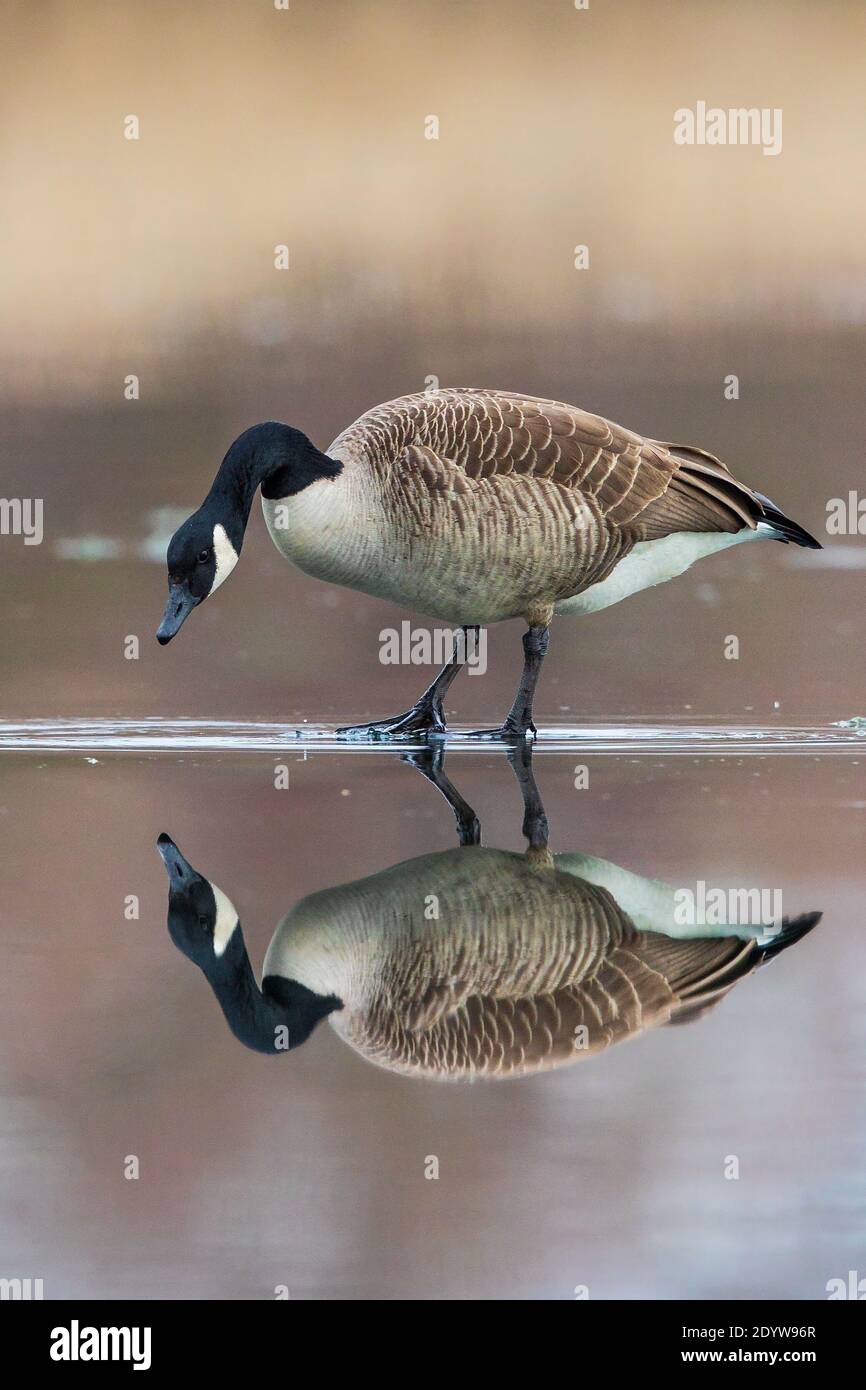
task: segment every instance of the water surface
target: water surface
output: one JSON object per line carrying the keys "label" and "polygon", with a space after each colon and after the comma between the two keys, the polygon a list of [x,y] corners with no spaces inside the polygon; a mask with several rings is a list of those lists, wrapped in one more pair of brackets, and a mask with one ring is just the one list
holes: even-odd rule
{"label": "water surface", "polygon": [[[738,754],[568,751],[534,757],[555,854],[591,856],[672,885],[753,885],[781,890],[786,914],[822,910],[821,924],[769,966],[744,979],[695,1023],[657,1028],[552,1072],[506,1081],[432,1082],[371,1065],[323,1021],[299,1049],[270,1058],[246,1050],[231,1034],[203,975],[173,947],[166,930],[167,883],[154,840],[164,830],[235,902],[256,973],[277,923],[301,898],[458,845],[454,817],[434,787],[392,749],[319,751],[286,743],[272,749],[199,748],[4,752],[0,803],[4,840],[0,890],[6,963],[2,986],[4,1263],[11,1273],[44,1278],[46,1296],[270,1298],[283,1283],[295,1298],[569,1298],[584,1284],[592,1297],[823,1297],[827,1280],[864,1265],[864,979],[862,947],[864,759],[852,745],[830,757],[817,753]],[[469,749],[447,754],[444,767],[481,822],[484,845],[523,854],[523,804],[510,766],[500,749]],[[129,1155],[139,1158],[139,1180],[123,1177]],[[740,1178],[724,1177],[735,1157]]]}

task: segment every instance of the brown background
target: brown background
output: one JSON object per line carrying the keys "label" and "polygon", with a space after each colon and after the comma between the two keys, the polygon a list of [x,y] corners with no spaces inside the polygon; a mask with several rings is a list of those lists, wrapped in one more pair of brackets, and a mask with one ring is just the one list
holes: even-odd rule
{"label": "brown background", "polygon": [[[393,757],[290,759],[291,791],[274,791],[271,758],[57,759],[6,758],[2,777],[0,889],[4,959],[0,990],[3,1111],[2,1272],[46,1279],[45,1296],[272,1298],[275,1284],[288,1283],[294,1298],[572,1298],[575,1284],[589,1284],[592,1298],[826,1297],[826,1281],[863,1269],[866,1049],[863,955],[863,759],[590,759],[590,790],[573,790],[573,758],[549,754],[535,760],[557,850],[594,854],[674,884],[780,888],[786,912],[825,910],[817,930],[688,1027],[660,1030],[549,1076],[499,1083],[441,1084],[396,1077],[355,1056],[325,1023],[296,1053],[268,1059],[247,1051],[231,1037],[202,974],[171,945],[165,927],[166,879],[153,842],[163,829],[235,902],[257,973],[277,920],[303,895],[457,843],[449,811],[433,789]],[[520,850],[520,802],[503,757],[452,757],[449,772],[482,819],[486,844]],[[433,1153],[441,1161],[439,1182],[424,1180],[424,1160]],[[141,919],[124,920],[124,897],[139,894]],[[128,1153],[141,1159],[139,1182],[122,1176]],[[739,1181],[723,1177],[727,1156],[739,1157]]]}
{"label": "brown background", "polygon": [[[47,538],[41,548],[1,542],[4,714],[178,714],[323,719],[389,713],[414,697],[420,674],[380,667],[377,635],[404,613],[293,573],[271,547],[255,508],[240,572],[166,652],[152,641],[165,594],[162,566],[135,558],[155,508],[197,506],[230,439],[255,420],[276,416],[304,428],[323,447],[364,408],[439,379],[562,397],[651,434],[705,445],[821,536],[828,500],[862,484],[865,292],[862,57],[866,20],[857,4],[597,4],[579,13],[565,0],[540,3],[306,3],[278,12],[268,3],[49,3],[5,7],[2,149],[5,190],[0,386],[3,496],[44,496]],[[836,561],[766,545],[708,560],[676,583],[592,619],[557,624],[539,707],[544,715],[678,714],[763,720],[778,699],[789,720],[842,717],[857,711],[864,671],[857,611],[866,549],[859,536],[836,541]],[[752,147],[676,147],[672,112],[696,102],[783,108],[783,152],[775,159]],[[508,698],[520,649],[516,627],[493,632],[490,677],[459,684],[451,699],[465,719],[490,718]],[[121,558],[90,564],[56,558],[57,543],[93,533],[117,540]],[[141,636],[140,662],[122,659],[126,634]],[[141,376],[141,400],[123,401],[126,374]],[[590,271],[573,270],[575,244],[590,245]],[[291,270],[273,270],[275,244],[290,246]],[[740,636],[740,662],[723,660],[723,639]],[[740,376],[740,401],[724,401],[726,374]],[[141,119],[139,142],[122,138],[127,113]],[[422,138],[427,114],[441,119],[438,143]]]}

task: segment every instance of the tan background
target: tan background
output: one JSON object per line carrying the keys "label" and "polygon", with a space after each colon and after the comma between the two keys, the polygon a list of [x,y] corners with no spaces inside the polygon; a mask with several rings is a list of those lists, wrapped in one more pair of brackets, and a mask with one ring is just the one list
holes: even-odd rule
{"label": "tan background", "polygon": [[[137,559],[155,508],[197,506],[229,441],[252,421],[275,416],[302,426],[322,446],[368,405],[423,386],[426,376],[566,398],[656,436],[704,444],[822,536],[827,500],[861,484],[866,276],[863,228],[863,10],[855,4],[602,4],[580,13],[568,3],[306,3],[154,3],[140,7],[91,2],[6,6],[2,135],[4,308],[0,329],[3,495],[45,497],[46,542],[38,548],[2,540],[3,714],[232,715],[320,719],[390,713],[415,695],[420,675],[379,666],[378,632],[405,614],[292,573],[268,544],[255,508],[240,572],[166,652],[152,642],[165,588],[160,564]],[[866,547],[854,536],[835,563],[768,544],[708,561],[678,582],[595,618],[557,625],[539,707],[546,716],[694,713],[704,718],[761,718],[835,718],[855,713],[865,671],[857,612]],[[697,102],[783,108],[783,153],[772,159],[756,148],[683,148],[673,144],[673,110]],[[493,633],[490,677],[459,683],[451,698],[463,718],[490,718],[508,698],[519,653],[517,628]],[[57,557],[57,546],[92,534],[113,539],[120,558],[89,563]],[[126,634],[142,637],[141,661],[122,660]],[[141,400],[123,401],[123,378],[141,376]],[[575,244],[590,245],[591,270],[573,270]],[[723,639],[740,636],[740,662],[722,660]],[[290,246],[290,271],[273,270],[275,244]],[[741,400],[724,401],[723,378],[738,373]],[[122,138],[126,114],[139,115],[141,140]],[[422,138],[425,115],[441,119],[439,142]]]}

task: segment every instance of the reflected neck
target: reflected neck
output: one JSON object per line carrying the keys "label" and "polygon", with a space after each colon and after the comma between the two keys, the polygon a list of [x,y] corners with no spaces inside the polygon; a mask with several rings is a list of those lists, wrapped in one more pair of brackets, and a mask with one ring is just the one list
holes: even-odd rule
{"label": "reflected neck", "polygon": [[273,1054],[291,1050],[305,1041],[321,1019],[343,1004],[334,996],[320,996],[299,983],[276,976],[265,977],[260,991],[252,969],[239,924],[235,929],[222,956],[214,959],[204,970],[232,1033],[245,1046],[260,1053]]}

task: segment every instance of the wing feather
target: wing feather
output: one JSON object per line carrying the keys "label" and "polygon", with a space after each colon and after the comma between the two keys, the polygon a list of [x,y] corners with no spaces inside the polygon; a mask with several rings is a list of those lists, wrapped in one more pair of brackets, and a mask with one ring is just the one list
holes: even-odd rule
{"label": "wing feather", "polygon": [[409,1009],[396,1007],[393,999],[365,1023],[362,1050],[387,1068],[452,1078],[480,1075],[503,1078],[545,1071],[593,1055],[650,1028],[688,1021],[709,1009],[760,963],[761,953],[753,940],[744,941],[736,937],[676,939],[657,933],[636,931],[603,889],[595,889],[595,909],[606,917],[613,907],[619,928],[611,934],[609,921],[597,923],[608,939],[608,949],[590,973],[576,971],[576,977],[551,989],[525,994],[479,992],[473,980],[456,976],[441,984],[433,983]]}
{"label": "wing feather", "polygon": [[[531,487],[533,483],[553,483],[588,502],[610,532],[629,530],[631,541],[657,538],[679,530],[733,532],[746,526],[754,528],[765,511],[756,493],[734,478],[724,463],[704,449],[645,438],[611,421],[562,402],[474,388],[447,388],[401,398],[369,411],[337,440],[331,449],[362,447],[367,457],[384,474],[407,478],[417,469],[422,483],[434,493],[453,493],[458,477],[475,483],[508,478]],[[587,513],[579,508],[576,519],[585,521]]]}

